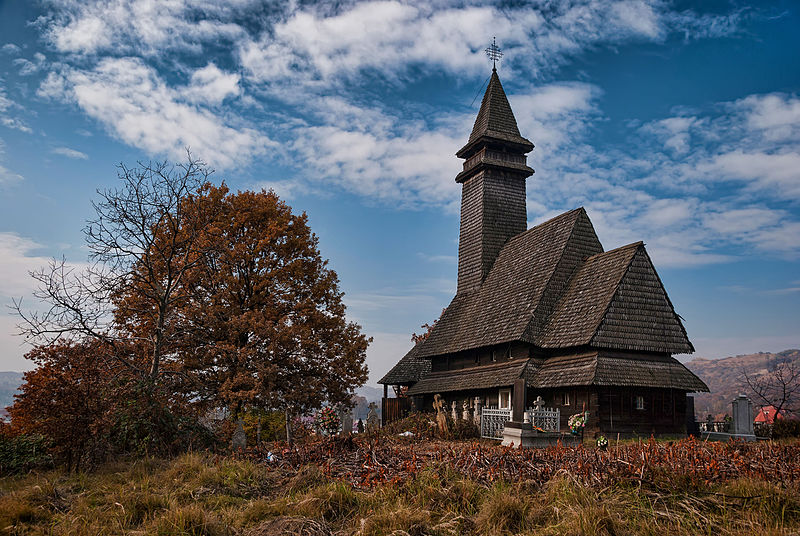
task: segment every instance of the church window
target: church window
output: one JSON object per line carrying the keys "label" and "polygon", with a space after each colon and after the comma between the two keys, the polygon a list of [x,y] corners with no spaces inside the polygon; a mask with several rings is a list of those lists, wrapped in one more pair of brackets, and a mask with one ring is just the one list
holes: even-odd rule
{"label": "church window", "polygon": [[645,405],[644,398],[642,395],[637,395],[635,401],[635,408],[638,410],[643,410],[645,409]]}
{"label": "church window", "polygon": [[567,406],[571,405],[570,394],[567,390],[562,393],[562,404],[563,406]]}

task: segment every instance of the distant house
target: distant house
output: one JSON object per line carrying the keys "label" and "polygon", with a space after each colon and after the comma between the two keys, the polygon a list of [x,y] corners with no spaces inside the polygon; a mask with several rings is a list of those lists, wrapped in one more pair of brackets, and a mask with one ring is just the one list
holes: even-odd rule
{"label": "distant house", "polygon": [[533,174],[526,157],[534,145],[522,137],[497,73],[493,70],[471,136],[457,156],[465,160],[462,171],[454,178],[462,187],[457,293],[428,336],[409,351],[379,382],[394,389],[413,407],[430,409],[435,393],[460,405],[479,396],[484,406],[511,410],[514,382],[523,378],[528,401],[540,395],[549,407],[560,408],[563,429],[570,414],[589,411],[588,430],[608,434],[672,434],[685,432],[687,393],[708,390],[705,384],[671,355],[695,351],[642,242],[638,242],[605,252],[584,208],[576,208],[527,230],[526,179]]}
{"label": "distant house", "polygon": [[775,407],[771,405],[760,408],[756,413],[754,420],[754,424],[773,424],[776,419],[785,418],[787,412],[783,409],[779,413]]}

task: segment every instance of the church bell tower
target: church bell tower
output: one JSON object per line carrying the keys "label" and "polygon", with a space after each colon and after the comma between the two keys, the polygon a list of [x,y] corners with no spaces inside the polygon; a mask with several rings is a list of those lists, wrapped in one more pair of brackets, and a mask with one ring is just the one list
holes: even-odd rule
{"label": "church bell tower", "polygon": [[478,289],[489,272],[501,249],[510,238],[526,230],[527,226],[526,197],[526,179],[535,172],[527,164],[527,155],[535,145],[521,136],[515,119],[495,68],[493,68],[491,77],[482,101],[472,132],[466,145],[457,153],[457,157],[464,159],[463,170],[454,180],[462,185],[462,193],[458,261],[458,295]]}

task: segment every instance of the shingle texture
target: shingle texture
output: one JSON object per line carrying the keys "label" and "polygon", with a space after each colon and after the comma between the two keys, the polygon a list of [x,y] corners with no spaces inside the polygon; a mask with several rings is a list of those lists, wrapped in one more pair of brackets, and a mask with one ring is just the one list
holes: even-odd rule
{"label": "shingle texture", "polygon": [[407,392],[407,396],[499,387],[512,385],[514,381],[522,376],[528,363],[527,358],[504,363],[468,368],[456,371],[447,371],[430,373],[413,386]]}
{"label": "shingle texture", "polygon": [[584,208],[579,208],[561,215],[515,236],[503,248],[483,284],[477,290],[457,294],[419,350],[420,358],[518,340],[535,342],[539,330],[546,325],[546,319],[571,275],[584,259],[602,250]]}
{"label": "shingle texture", "polygon": [[378,383],[390,385],[408,385],[416,382],[431,371],[431,360],[417,357],[419,345],[415,345],[402,359],[379,380]]}
{"label": "shingle texture", "polygon": [[545,348],[560,348],[583,345],[629,350],[674,353],[690,352],[694,350],[649,258],[643,244],[639,242],[590,257],[576,273],[537,344]]}
{"label": "shingle texture", "polygon": [[488,275],[500,251],[510,238],[525,231],[527,226],[526,201],[526,190],[524,180],[514,179],[509,180],[498,173],[490,171],[483,171],[469,179],[462,187],[461,223],[459,240],[458,293],[467,292],[478,288]]}
{"label": "shingle texture", "polygon": [[669,388],[694,392],[708,392],[708,386],[675,359],[667,355],[653,356],[637,356],[599,351],[583,354],[553,357],[530,369],[526,375],[526,383],[532,388],[554,388],[568,386],[611,386]]}
{"label": "shingle texture", "polygon": [[472,130],[467,147],[481,137],[489,137],[522,145],[532,145],[529,141],[521,136],[513,113],[497,73],[493,71],[481,104],[480,109]]}
{"label": "shingle texture", "polygon": [[636,247],[636,252],[624,276],[617,286],[614,296],[606,310],[591,342],[593,346],[639,351],[665,351],[669,353],[689,353],[695,351],[670,301],[659,277],[643,245]]}

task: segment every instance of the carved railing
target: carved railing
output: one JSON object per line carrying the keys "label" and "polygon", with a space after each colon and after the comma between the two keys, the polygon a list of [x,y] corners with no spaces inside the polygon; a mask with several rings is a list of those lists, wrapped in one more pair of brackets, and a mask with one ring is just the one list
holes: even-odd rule
{"label": "carved railing", "polygon": [[511,411],[508,409],[483,408],[481,416],[481,437],[493,439],[502,439],[502,435],[505,423],[511,419]]}
{"label": "carved railing", "polygon": [[560,432],[560,409],[543,408],[545,409],[533,409],[525,411],[525,422],[530,422],[533,426],[541,429],[547,432]]}
{"label": "carved railing", "polygon": [[[483,408],[481,415],[481,438],[502,439],[503,430],[506,422],[511,419],[511,410],[507,409],[487,408]],[[547,432],[560,432],[560,409],[546,409],[529,409],[524,412],[524,418],[526,422]]]}

